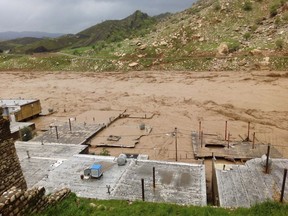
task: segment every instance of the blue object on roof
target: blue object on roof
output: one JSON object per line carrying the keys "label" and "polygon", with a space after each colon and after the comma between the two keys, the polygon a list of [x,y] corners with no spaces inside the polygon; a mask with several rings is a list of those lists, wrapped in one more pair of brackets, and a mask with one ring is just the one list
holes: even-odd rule
{"label": "blue object on roof", "polygon": [[92,167],[90,168],[95,170],[96,169],[97,170],[102,169],[102,165],[100,164],[94,164],[91,166]]}

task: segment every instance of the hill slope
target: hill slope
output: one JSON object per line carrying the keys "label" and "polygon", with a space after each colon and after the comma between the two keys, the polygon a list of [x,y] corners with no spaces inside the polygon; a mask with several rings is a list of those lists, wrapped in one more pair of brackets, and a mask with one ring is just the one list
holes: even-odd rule
{"label": "hill slope", "polygon": [[[167,17],[158,22],[148,19],[146,26],[146,19],[141,19],[145,30],[143,32],[133,26],[138,26],[137,22],[132,22],[130,18],[121,21],[126,23],[124,31],[118,21],[109,21],[92,27],[73,36],[69,46],[63,45],[64,50],[57,54],[60,59],[64,58],[73,63],[70,64],[66,62],[61,69],[72,70],[104,71],[137,70],[215,70],[278,70],[288,70],[288,0],[200,0],[187,10]],[[136,12],[133,17],[133,21],[142,16]],[[60,50],[59,45],[56,50]],[[107,26],[115,26],[110,28]],[[64,37],[63,41],[67,41]]]}
{"label": "hill slope", "polygon": [[65,48],[72,47],[70,48],[83,47],[93,45],[100,41],[113,42],[120,41],[127,38],[139,35],[144,35],[151,26],[157,22],[157,18],[150,17],[146,14],[140,11],[136,11],[136,12],[124,19],[120,20],[111,20],[105,21],[80,32],[75,35],[70,34],[66,35],[56,38],[49,38],[41,40],[38,40],[34,43],[27,43],[22,45],[13,41],[8,41],[0,42],[0,49],[4,49],[8,47],[13,50],[14,53],[31,53],[36,52],[41,48],[43,48],[39,50],[52,51],[57,51]]}
{"label": "hill slope", "polygon": [[0,41],[7,40],[11,40],[21,38],[44,38],[46,37],[53,38],[59,37],[64,34],[59,33],[55,33],[39,32],[28,31],[20,32],[9,31],[5,32],[0,32]]}

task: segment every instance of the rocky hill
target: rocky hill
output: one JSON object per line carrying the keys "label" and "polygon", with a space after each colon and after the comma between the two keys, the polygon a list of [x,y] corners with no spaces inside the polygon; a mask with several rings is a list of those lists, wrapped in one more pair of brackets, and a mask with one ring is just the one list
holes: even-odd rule
{"label": "rocky hill", "polygon": [[[0,49],[4,50],[9,49],[14,53],[24,53],[28,54],[41,52],[54,51],[58,51],[65,48],[71,48],[73,49],[81,47],[91,46],[95,45],[98,41],[105,41],[105,43],[108,43],[120,41],[126,38],[130,38],[146,34],[152,25],[157,24],[155,23],[164,17],[169,15],[167,14],[160,17],[151,17],[144,13],[140,11],[136,11],[136,12],[122,20],[108,20],[84,30],[74,35],[72,34],[66,35],[56,38],[49,38],[43,39],[35,38],[34,41],[29,38],[22,38],[6,41],[0,42]],[[23,43],[24,40],[27,43]]]}
{"label": "rocky hill", "polygon": [[130,45],[135,47],[134,51],[123,54],[134,60],[134,64],[129,65],[141,69],[145,67],[149,67],[157,69],[175,69],[184,70],[188,69],[197,70],[230,70],[263,69],[288,69],[288,0],[258,0],[254,1],[244,0],[202,0],[183,12],[170,17],[163,22],[156,25],[155,30],[145,37],[130,41]]}
{"label": "rocky hill", "polygon": [[[45,59],[45,68],[53,70],[117,71],[128,70],[207,70],[257,70],[261,69],[268,70],[288,70],[288,0],[200,0],[187,10],[167,17],[158,22],[148,22],[144,31],[135,30],[131,22],[127,22],[130,27],[125,31],[107,27],[103,28],[109,37],[100,38],[104,35],[95,33],[102,29],[101,24],[80,33],[73,37],[85,38],[85,43],[77,41],[70,41],[71,46],[54,55]],[[22,67],[21,62],[29,61],[29,57],[23,57],[12,63],[14,68],[19,62],[19,69],[29,69],[34,64],[36,69],[40,64],[34,58],[33,63],[27,63],[28,66]],[[10,63],[5,61],[6,67],[0,61],[0,68],[7,68]],[[135,17],[144,16],[136,13]],[[98,36],[101,40],[95,40]]]}

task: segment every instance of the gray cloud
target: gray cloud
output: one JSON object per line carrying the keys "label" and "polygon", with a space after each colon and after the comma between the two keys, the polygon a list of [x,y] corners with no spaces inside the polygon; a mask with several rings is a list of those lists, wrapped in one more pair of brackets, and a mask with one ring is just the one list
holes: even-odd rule
{"label": "gray cloud", "polygon": [[67,33],[76,33],[86,28],[108,19],[121,19],[126,17],[135,11],[140,10],[149,14],[150,15],[157,15],[166,12],[175,12],[183,10],[191,6],[196,0],[147,0],[143,1],[137,0],[0,0],[0,32],[7,31],[41,31]]}

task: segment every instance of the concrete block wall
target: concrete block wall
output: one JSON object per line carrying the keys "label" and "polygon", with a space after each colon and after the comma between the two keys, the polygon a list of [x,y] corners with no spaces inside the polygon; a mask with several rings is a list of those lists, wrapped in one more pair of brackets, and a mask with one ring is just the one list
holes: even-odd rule
{"label": "concrete block wall", "polygon": [[3,194],[0,198],[0,215],[6,216],[15,215],[30,215],[34,213],[42,211],[49,206],[53,205],[60,201],[66,197],[71,193],[70,189],[65,188],[58,191],[50,195],[45,196],[45,188],[43,187],[30,189],[25,191],[26,190],[17,189],[16,187],[12,187],[11,189],[3,193]]}

